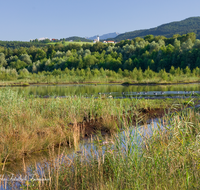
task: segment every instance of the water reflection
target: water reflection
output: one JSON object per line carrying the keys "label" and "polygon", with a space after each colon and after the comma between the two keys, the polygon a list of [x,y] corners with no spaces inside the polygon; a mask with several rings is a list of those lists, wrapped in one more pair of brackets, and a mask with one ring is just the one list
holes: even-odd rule
{"label": "water reflection", "polygon": [[46,86],[48,85],[34,85],[27,87],[15,87],[11,89],[18,91],[20,93],[24,93],[25,95],[44,96],[65,96],[82,95],[90,97],[93,95],[96,96],[103,95],[115,97],[138,96],[142,97],[155,96],[188,96],[198,94],[200,94],[200,84],[189,84],[185,85],[182,84],[178,85],[140,85],[136,86],[136,85],[131,86],[113,85],[96,85],[98,86],[92,85],[55,85],[57,86],[52,85]]}
{"label": "water reflection", "polygon": [[[45,151],[39,154],[33,155],[22,162],[13,163],[5,167],[5,173],[9,175],[5,176],[9,180],[11,174],[17,175],[17,179],[24,179],[28,176],[33,179],[33,172],[32,168],[36,167],[39,175],[41,179],[45,172],[45,169],[48,173],[48,167],[55,167],[57,162],[66,162],[66,157],[71,160],[76,157],[82,154],[89,157],[93,155],[98,156],[98,150],[100,145],[101,147],[103,155],[107,151],[109,146],[109,151],[116,147],[113,143],[113,137],[108,136],[100,137],[95,136],[87,139],[83,139],[76,149],[72,148],[54,149],[52,155],[52,151]],[[128,151],[134,151],[134,148],[140,146],[143,139],[151,136],[155,130],[163,130],[163,126],[160,120],[156,119],[150,122],[150,123],[143,126],[136,127],[134,126],[127,130],[122,130],[115,138],[115,142],[119,144],[122,149],[126,149],[127,147],[131,150]],[[16,180],[11,184],[15,186],[14,189],[20,189],[21,183]],[[12,189],[8,183],[5,188],[5,184],[1,184],[0,189],[6,189]],[[99,140],[94,140],[97,138],[101,138],[101,142],[99,145]],[[130,144],[130,138],[131,140],[131,147]],[[6,180],[4,183],[7,183]],[[49,174],[45,174],[47,176]],[[129,146],[126,145],[129,144]],[[19,176],[22,175],[22,177]]]}

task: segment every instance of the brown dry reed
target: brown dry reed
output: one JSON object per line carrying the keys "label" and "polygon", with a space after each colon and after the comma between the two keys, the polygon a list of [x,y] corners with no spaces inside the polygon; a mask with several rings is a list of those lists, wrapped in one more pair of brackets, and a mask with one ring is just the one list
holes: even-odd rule
{"label": "brown dry reed", "polygon": [[[51,167],[50,171],[51,183],[46,182],[39,186],[37,183],[31,183],[30,186],[25,185],[24,188],[35,189],[121,189],[200,189],[200,183],[200,118],[199,109],[190,108],[186,108],[181,111],[166,116],[156,123],[150,126],[146,124],[140,127],[128,128],[103,141],[101,140],[91,141],[96,146],[92,146],[90,150],[86,149],[82,150],[81,154],[77,154],[74,157],[62,156],[67,161],[59,163],[59,167]],[[127,123],[127,118],[121,118],[122,123]]]}
{"label": "brown dry reed", "polygon": [[[118,128],[129,124],[122,120],[123,117],[131,114],[137,115],[139,109],[146,107],[149,108],[162,107],[166,107],[167,103],[155,100],[150,101],[142,100],[131,100],[127,99],[121,100],[105,98],[103,99],[100,97],[96,99],[92,98],[89,99],[82,96],[77,97],[59,98],[60,97],[54,98],[44,99],[32,97],[26,97],[22,93],[21,95],[9,88],[0,89],[0,163],[3,163],[17,160],[25,156],[30,156],[34,151],[47,150],[49,147],[61,144],[64,145],[74,145],[78,144],[80,138],[84,136],[84,132],[85,128],[83,122],[91,124],[93,121],[100,120],[102,121],[97,124],[91,125],[93,132],[102,131],[113,132],[119,129]],[[173,102],[168,101],[168,105]]]}

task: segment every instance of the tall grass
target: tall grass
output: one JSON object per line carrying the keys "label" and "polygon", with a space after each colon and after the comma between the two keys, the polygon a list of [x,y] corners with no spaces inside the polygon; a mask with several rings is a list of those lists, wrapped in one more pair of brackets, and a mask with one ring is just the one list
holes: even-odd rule
{"label": "tall grass", "polygon": [[179,83],[198,82],[199,80],[199,72],[187,74],[173,74],[167,73],[163,70],[158,73],[148,69],[143,72],[140,70],[135,69],[131,71],[125,70],[120,72],[116,72],[111,70],[106,69],[106,70],[102,69],[98,70],[99,69],[92,69],[88,71],[83,69],[78,69],[74,70],[74,69],[69,70],[67,67],[65,71],[61,71],[60,69],[50,72],[46,71],[35,73],[28,72],[24,74],[22,73],[18,75],[16,71],[4,68],[0,68],[1,77],[0,78],[3,82],[0,83],[2,85],[7,85],[9,84],[16,85],[15,83],[21,84],[25,83],[36,83],[40,84],[41,83],[51,84],[66,83],[64,84],[73,83],[122,83],[126,82],[131,83],[159,83],[157,84],[167,83],[171,84],[175,83]]}
{"label": "tall grass", "polygon": [[[12,161],[39,150],[46,149],[50,147],[61,143],[65,145],[73,144],[78,142],[84,133],[85,126],[94,131],[106,131],[111,133],[122,127],[131,125],[131,124],[139,121],[140,113],[141,108],[147,109],[160,108],[166,108],[173,104],[174,100],[150,100],[120,99],[111,99],[101,96],[96,99],[94,97],[88,98],[81,96],[77,97],[59,98],[42,99],[33,97],[27,97],[23,94],[19,95],[18,93],[7,88],[0,91],[0,138],[0,163],[7,161]],[[83,134],[79,134],[81,129]]]}
{"label": "tall grass", "polygon": [[183,111],[166,117],[156,125],[149,126],[145,125],[142,127],[134,129],[126,129],[123,133],[119,133],[103,143],[99,139],[95,148],[90,150],[89,153],[87,149],[83,149],[81,154],[77,154],[73,158],[66,156],[63,163],[59,162],[57,167],[51,168],[51,182],[39,183],[31,183],[30,186],[24,186],[24,188],[37,189],[200,189],[200,183],[199,179],[200,175],[200,155],[199,151],[200,147],[200,119],[199,110],[195,109],[187,109]]}
{"label": "tall grass", "polygon": [[95,131],[99,131],[103,130],[109,132],[116,131],[119,126],[116,124],[123,123],[121,120],[122,116],[126,116],[130,115],[130,109],[132,114],[138,114],[140,108],[147,107],[166,107],[166,102],[152,101],[148,102],[144,100],[135,100],[123,99],[125,100],[109,99],[101,95],[98,99],[81,97],[55,98],[43,99],[32,97],[26,97],[22,94],[20,95],[16,92],[9,89],[2,89],[0,92],[0,132],[0,163],[7,161],[13,161],[26,155],[29,155],[35,151],[48,148],[57,144],[62,143],[66,145],[79,141],[81,135],[76,136],[76,131],[78,130],[79,122],[89,123]]}

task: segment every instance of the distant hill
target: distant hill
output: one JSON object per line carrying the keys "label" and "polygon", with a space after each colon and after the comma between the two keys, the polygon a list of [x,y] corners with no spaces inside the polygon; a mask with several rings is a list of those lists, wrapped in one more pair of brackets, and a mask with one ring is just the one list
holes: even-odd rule
{"label": "distant hill", "polygon": [[[113,33],[110,33],[99,36],[100,40],[105,40],[109,38],[114,38],[118,36],[120,34],[116,32]],[[91,40],[97,39],[97,36],[94,36],[92,37],[87,38]]]}
{"label": "distant hill", "polygon": [[42,47],[47,46],[47,43],[41,42],[43,41],[37,42],[32,42],[16,41],[0,41],[0,47],[10,48],[13,49],[23,47],[31,48],[29,47],[33,46],[38,47]]}
{"label": "distant hill", "polygon": [[161,25],[157,27],[148,29],[138,30],[137,30],[130,32],[123,33],[114,38],[110,38],[110,40],[119,41],[127,39],[133,39],[137,37],[144,37],[151,34],[155,36],[161,35],[167,37],[167,38],[171,37],[175,34],[180,34],[180,35],[189,33],[193,32],[197,34],[196,35],[197,39],[200,39],[200,17],[191,17],[181,21],[173,22]]}
{"label": "distant hill", "polygon": [[65,41],[70,41],[71,40],[75,41],[88,42],[92,42],[92,40],[80,37],[76,36],[72,36],[74,37],[65,38]]}

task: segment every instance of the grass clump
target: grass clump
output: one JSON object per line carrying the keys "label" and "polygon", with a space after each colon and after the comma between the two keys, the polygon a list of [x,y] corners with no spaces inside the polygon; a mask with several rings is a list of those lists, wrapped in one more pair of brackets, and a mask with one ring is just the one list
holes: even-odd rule
{"label": "grass clump", "polygon": [[[34,152],[39,150],[48,148],[61,142],[66,145],[73,144],[77,139],[76,131],[78,131],[81,126],[88,126],[97,131],[105,130],[109,131],[114,130],[116,126],[112,124],[107,125],[106,121],[110,119],[112,121],[114,116],[119,119],[122,114],[124,109],[131,109],[131,105],[135,104],[134,102],[130,102],[107,99],[93,99],[95,98],[88,99],[84,97],[69,97],[64,99],[60,98],[55,98],[43,99],[31,97],[25,97],[23,94],[19,95],[18,93],[7,88],[0,91],[0,129],[1,133],[0,144],[0,163],[7,161],[13,161],[26,155],[29,155]],[[97,123],[98,119],[102,119],[102,122]],[[78,135],[79,139],[82,135]]]}
{"label": "grass clump", "polygon": [[96,142],[98,145],[93,148],[88,153],[87,149],[83,150],[81,154],[78,154],[72,158],[66,156],[64,163],[58,163],[57,167],[51,168],[51,183],[46,182],[35,187],[42,189],[114,189],[198,189],[200,185],[199,179],[200,175],[200,156],[199,152],[200,144],[199,138],[200,130],[200,118],[198,109],[185,109],[184,111],[164,117],[163,121],[151,126],[144,125],[143,127],[131,129],[126,129],[123,133],[119,133],[103,143],[100,140]]}
{"label": "grass clump", "polygon": [[[29,155],[34,152],[40,150],[62,143],[63,145],[67,145],[77,143],[86,133],[89,134],[100,132],[102,131],[112,133],[124,126],[128,126],[137,122],[137,118],[144,116],[149,110],[157,108],[168,109],[174,102],[174,100],[168,100],[164,101],[158,100],[153,100],[149,101],[145,100],[123,99],[122,100],[116,99],[102,99],[100,96],[98,99],[92,98],[89,99],[81,96],[79,97],[69,97],[64,99],[56,97],[44,99],[32,97],[26,97],[8,88],[0,90],[0,129],[1,133],[0,144],[0,162],[11,161],[21,158],[25,155]],[[143,111],[143,116],[139,113]]]}

